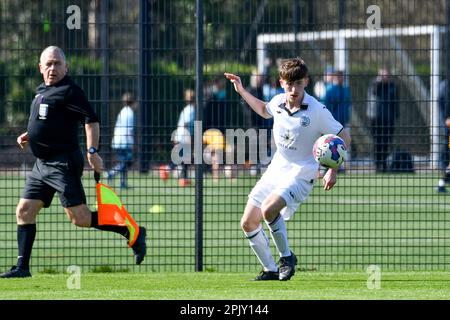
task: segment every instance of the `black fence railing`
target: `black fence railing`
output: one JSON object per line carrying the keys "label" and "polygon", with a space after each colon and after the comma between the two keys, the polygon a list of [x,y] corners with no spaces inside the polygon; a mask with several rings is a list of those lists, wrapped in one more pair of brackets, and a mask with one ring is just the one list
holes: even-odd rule
{"label": "black fence railing", "polygon": [[[268,164],[250,160],[249,146],[223,143],[222,152],[233,152],[234,160],[212,165],[203,133],[210,128],[220,129],[223,140],[227,129],[259,132],[270,128],[272,122],[259,120],[222,74],[227,71],[240,75],[245,86],[266,102],[282,90],[278,81],[277,66],[281,58],[301,56],[309,67],[310,81],[306,91],[342,116],[341,109],[349,113],[342,120],[353,138],[348,158],[340,171],[336,187],[328,192],[323,190],[320,177],[316,180],[311,195],[287,224],[291,247],[298,257],[300,270],[349,270],[365,268],[373,264],[383,266],[383,270],[446,269],[450,266],[448,179],[444,172],[448,162],[448,131],[444,120],[450,117],[444,79],[448,76],[448,1],[408,2],[378,1],[378,7],[367,13],[368,2],[336,0],[312,1],[196,1],[192,0],[152,1],[81,0],[75,5],[81,10],[66,12],[72,1],[0,0],[0,256],[0,267],[5,269],[14,264],[17,254],[15,210],[26,180],[35,160],[29,149],[21,150],[16,143],[17,136],[26,131],[31,101],[42,78],[37,68],[41,51],[48,45],[59,45],[66,53],[70,76],[84,91],[101,120],[100,154],[106,163],[103,181],[113,188],[134,218],[148,229],[148,256],[142,266],[134,267],[132,253],[122,238],[116,234],[72,226],[56,196],[50,208],[40,211],[31,263],[33,270],[62,271],[75,264],[91,270],[107,266],[117,270],[170,271],[215,271],[236,272],[258,269],[259,265],[240,228],[240,220],[250,192]],[[127,91],[136,97],[135,140],[127,161],[127,176],[122,178],[118,165],[124,158],[112,145],[117,117],[123,106],[122,97]],[[181,113],[191,103],[193,114],[201,112],[201,131],[191,131],[192,163],[183,165],[173,162],[174,139]],[[92,173],[86,162],[83,179],[88,206],[94,210],[96,203]],[[245,162],[237,163],[237,150],[243,150]],[[85,149],[84,132],[80,128],[80,144]],[[203,26],[203,41],[196,42],[201,34],[196,28]],[[348,88],[350,94],[343,99],[341,88]],[[195,13],[198,4],[203,5],[203,15]],[[243,143],[251,143],[248,135]]]}

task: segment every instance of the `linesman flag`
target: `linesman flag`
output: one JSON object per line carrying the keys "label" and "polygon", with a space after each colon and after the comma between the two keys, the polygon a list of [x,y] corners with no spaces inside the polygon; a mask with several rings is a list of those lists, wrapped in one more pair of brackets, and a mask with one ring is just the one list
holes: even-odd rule
{"label": "linesman flag", "polygon": [[132,247],[139,235],[139,227],[135,221],[127,211],[125,207],[115,192],[108,186],[100,182],[100,174],[95,171],[94,176],[96,183],[96,190],[98,210],[98,225],[105,225],[126,226],[129,232],[128,246]]}

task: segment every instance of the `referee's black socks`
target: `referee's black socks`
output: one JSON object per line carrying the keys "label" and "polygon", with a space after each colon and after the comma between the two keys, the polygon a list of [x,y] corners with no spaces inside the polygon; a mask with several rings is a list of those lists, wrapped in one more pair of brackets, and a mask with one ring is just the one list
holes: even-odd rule
{"label": "referee's black socks", "polygon": [[99,230],[108,231],[118,233],[125,237],[127,240],[129,237],[129,232],[127,227],[126,226],[106,225],[98,225],[98,212],[96,211],[92,211],[91,226],[93,228],[95,228]]}
{"label": "referee's black socks", "polygon": [[29,265],[33,244],[35,239],[36,231],[36,224],[26,224],[24,225],[18,225],[17,228],[18,255],[17,262],[17,268],[25,270],[29,270]]}

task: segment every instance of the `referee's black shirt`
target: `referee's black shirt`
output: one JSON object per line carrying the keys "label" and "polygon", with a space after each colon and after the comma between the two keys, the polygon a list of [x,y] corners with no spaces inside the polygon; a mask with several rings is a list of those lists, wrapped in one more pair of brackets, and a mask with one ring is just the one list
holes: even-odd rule
{"label": "referee's black shirt", "polygon": [[78,136],[78,131],[80,123],[88,123],[99,122],[98,118],[86,97],[82,89],[75,84],[67,75],[62,80],[53,85],[47,86],[43,83],[37,87],[36,92],[37,93],[31,104],[30,116],[27,130],[30,146],[33,153],[37,158],[44,159],[48,159],[56,155],[73,151],[79,147]]}

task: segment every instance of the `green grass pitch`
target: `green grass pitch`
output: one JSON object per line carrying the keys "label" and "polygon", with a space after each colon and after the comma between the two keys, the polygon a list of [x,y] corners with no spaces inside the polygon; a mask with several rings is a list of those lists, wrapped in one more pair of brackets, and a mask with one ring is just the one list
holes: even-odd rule
{"label": "green grass pitch", "polygon": [[[337,186],[329,192],[324,192],[317,181],[312,195],[287,224],[291,247],[299,258],[298,273],[290,282],[255,283],[250,281],[260,269],[240,230],[239,221],[250,190],[257,180],[243,173],[236,181],[221,179],[217,184],[207,177],[204,182],[204,205],[203,260],[205,272],[195,273],[195,191],[193,187],[179,188],[175,179],[162,182],[156,174],[144,175],[130,173],[132,189],[118,192],[126,207],[139,223],[148,227],[148,255],[142,266],[134,266],[131,251],[119,235],[74,227],[68,221],[59,204],[59,200],[56,196],[51,207],[42,211],[38,219],[38,232],[32,259],[33,279],[0,281],[0,299],[53,299],[57,296],[63,299],[278,299],[281,294],[289,299],[444,299],[450,298],[447,288],[450,278],[450,196],[435,194],[434,188],[439,177],[437,173],[424,173],[411,174],[340,174]],[[0,173],[0,267],[5,269],[14,264],[17,253],[14,212],[25,178],[16,172]],[[82,267],[81,290],[68,290],[65,284],[69,275],[65,271],[70,264]],[[381,267],[381,289],[368,290],[366,269],[370,264]],[[95,203],[94,182],[87,171],[84,182],[90,206]]]}
{"label": "green grass pitch", "polygon": [[0,300],[17,299],[39,299],[43,300],[66,299],[96,299],[107,300],[111,299],[120,300],[127,299],[138,300],[142,299],[149,300],[292,300],[365,299],[393,299],[397,300],[408,299],[450,299],[450,272],[390,272],[382,273],[379,289],[369,289],[367,285],[367,275],[363,272],[299,272],[290,281],[284,282],[279,281],[259,282],[251,281],[254,273],[189,273],[87,273],[81,275],[79,289],[69,289],[67,285],[69,274],[58,274],[54,275],[38,274],[30,279],[9,279],[0,281]]}

